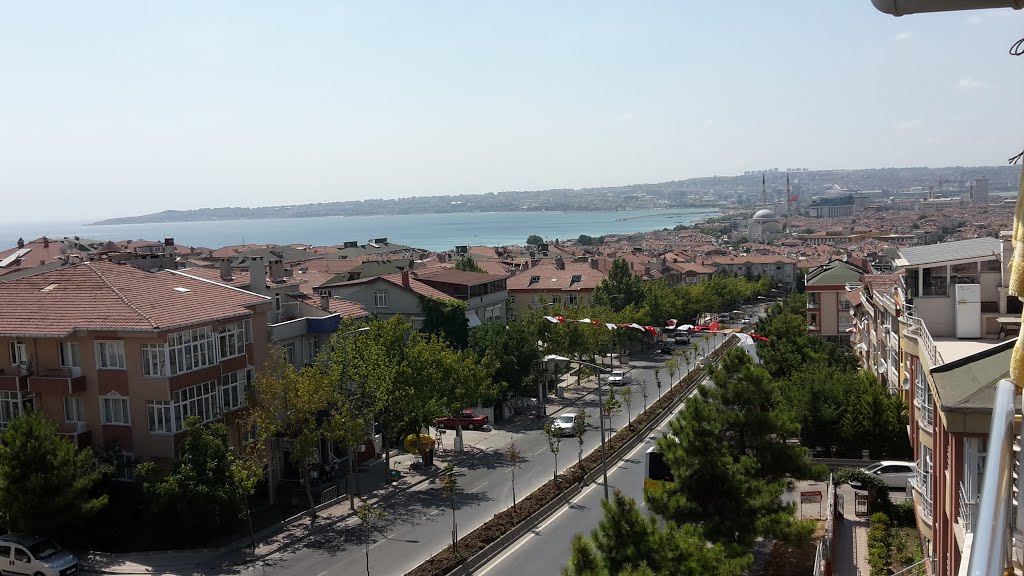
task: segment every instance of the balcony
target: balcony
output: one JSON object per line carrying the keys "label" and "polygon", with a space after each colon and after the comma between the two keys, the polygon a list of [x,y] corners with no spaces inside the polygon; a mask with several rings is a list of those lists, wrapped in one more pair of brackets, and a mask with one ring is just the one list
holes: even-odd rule
{"label": "balcony", "polygon": [[79,448],[85,448],[91,444],[91,433],[85,422],[64,422],[59,424],[57,432],[58,435],[74,443]]}
{"label": "balcony", "polygon": [[928,471],[923,472],[919,466],[918,471],[912,483],[917,497],[918,510],[921,516],[928,524],[932,524],[933,512],[933,502],[931,492],[931,483]]}
{"label": "balcony", "polygon": [[28,389],[32,392],[45,394],[68,395],[84,392],[86,388],[85,378],[81,373],[81,369],[77,367],[42,370],[28,377]]}
{"label": "balcony", "polygon": [[974,522],[976,517],[979,498],[977,494],[969,495],[962,481],[959,484],[959,503],[958,520],[966,533],[972,533],[974,530]]}
{"label": "balcony", "polygon": [[0,368],[0,390],[5,391],[27,391],[28,387],[28,383],[27,368],[18,366]]}
{"label": "balcony", "polygon": [[813,309],[818,309],[821,307],[820,302],[809,300],[807,300],[806,305],[806,309],[810,310]]}

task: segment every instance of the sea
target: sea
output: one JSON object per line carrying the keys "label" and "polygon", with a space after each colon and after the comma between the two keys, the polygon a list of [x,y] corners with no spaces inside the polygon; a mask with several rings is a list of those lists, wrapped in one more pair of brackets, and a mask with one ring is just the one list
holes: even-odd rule
{"label": "sea", "polygon": [[548,240],[577,238],[581,235],[627,234],[669,228],[717,215],[718,211],[702,209],[656,209],[646,210],[566,212],[556,211],[534,212],[496,212],[353,216],[154,223],[91,226],[81,222],[0,222],[0,250],[14,246],[19,238],[29,241],[44,235],[52,238],[73,237],[116,241],[144,239],[161,241],[165,238],[173,238],[177,244],[215,248],[243,243],[333,245],[349,241],[364,243],[371,239],[386,238],[391,242],[433,251],[449,250],[457,245],[491,245],[524,244],[528,235],[537,234]]}

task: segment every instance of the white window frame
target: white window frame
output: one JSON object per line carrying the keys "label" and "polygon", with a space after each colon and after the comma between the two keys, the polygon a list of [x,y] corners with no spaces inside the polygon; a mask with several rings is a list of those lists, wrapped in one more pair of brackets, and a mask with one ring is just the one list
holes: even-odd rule
{"label": "white window frame", "polygon": [[[120,426],[131,426],[130,402],[129,397],[114,394],[99,397],[101,422],[103,425]],[[120,410],[115,409],[116,406],[122,406]],[[109,403],[110,412],[108,414],[108,401]]]}
{"label": "white window frame", "polygon": [[219,358],[222,359],[244,355],[246,351],[245,345],[249,343],[248,337],[251,333],[251,329],[246,326],[251,321],[247,319],[228,322],[223,324],[218,334]]}
{"label": "white window frame", "polygon": [[64,341],[59,343],[58,347],[60,366],[66,368],[81,367],[81,360],[80,343],[71,341]]}
{"label": "white window frame", "polygon": [[126,366],[124,340],[97,340],[95,345],[97,360],[97,369],[106,370],[125,370]]}
{"label": "white window frame", "polygon": [[168,349],[166,344],[141,344],[141,359],[143,367],[143,377],[166,377],[168,374]]}
{"label": "white window frame", "polygon": [[149,431],[150,434],[171,434],[175,432],[172,414],[172,403],[168,400],[155,400],[147,402],[148,421]]}
{"label": "white window frame", "polygon": [[247,405],[247,391],[248,383],[251,377],[251,369],[248,368],[241,370],[229,373],[222,376],[220,391],[220,398],[221,406],[223,411],[235,410],[243,407]]}
{"label": "white window frame", "polygon": [[172,401],[174,430],[179,431],[184,430],[184,423],[188,416],[197,416],[203,424],[215,420],[221,415],[219,382],[213,381],[207,381],[172,393]]}
{"label": "white window frame", "polygon": [[374,308],[389,308],[388,294],[388,290],[374,290]]}
{"label": "white window frame", "polygon": [[5,429],[15,417],[21,415],[22,411],[22,405],[21,398],[18,392],[8,391],[0,391],[0,430]]}
{"label": "white window frame", "polygon": [[565,304],[569,306],[575,306],[579,304],[579,294],[575,293],[565,293]]}
{"label": "white window frame", "polygon": [[64,421],[68,423],[82,423],[86,422],[85,415],[85,399],[80,396],[65,396],[63,399]]}
{"label": "white window frame", "polygon": [[11,366],[27,366],[29,362],[29,358],[26,344],[18,341],[10,341],[10,358]]}
{"label": "white window frame", "polygon": [[319,352],[319,340],[317,336],[310,336],[307,340],[307,362],[313,362],[316,358]]}
{"label": "white window frame", "polygon": [[182,331],[168,335],[168,367],[171,376],[201,369],[217,364],[219,360],[217,354],[217,334],[208,326]]}
{"label": "white window frame", "polygon": [[285,343],[282,347],[285,353],[286,360],[288,364],[295,365],[296,359],[295,344],[294,340],[289,342]]}

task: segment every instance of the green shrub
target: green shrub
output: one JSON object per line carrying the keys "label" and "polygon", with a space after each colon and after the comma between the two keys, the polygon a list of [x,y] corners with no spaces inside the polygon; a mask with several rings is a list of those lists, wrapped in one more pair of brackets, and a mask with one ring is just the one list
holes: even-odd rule
{"label": "green shrub", "polygon": [[888,568],[891,563],[891,523],[889,518],[886,514],[879,512],[870,516],[867,545],[868,549],[868,561],[872,575],[885,575],[889,574]]}

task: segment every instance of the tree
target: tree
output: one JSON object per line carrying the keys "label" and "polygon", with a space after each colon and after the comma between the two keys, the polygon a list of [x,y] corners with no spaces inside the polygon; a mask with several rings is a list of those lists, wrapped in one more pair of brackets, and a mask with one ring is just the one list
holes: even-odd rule
{"label": "tree", "polygon": [[660,369],[655,369],[654,374],[655,372],[655,377],[656,387],[658,391],[658,398],[661,399],[661,389],[662,387],[660,379]]}
{"label": "tree", "polygon": [[507,325],[494,322],[484,324],[471,330],[469,336],[469,347],[478,357],[491,356],[497,360],[495,379],[498,383],[504,383],[508,393],[520,396],[533,395],[536,390],[536,381],[531,381],[530,376],[541,356],[537,345],[538,337],[535,325],[529,322],[518,321]]}
{"label": "tree", "polygon": [[721,545],[708,545],[698,527],[693,525],[679,526],[670,524],[662,528],[657,520],[642,513],[634,500],[615,490],[612,500],[602,502],[603,517],[589,539],[578,533],[572,541],[570,559],[563,571],[563,576],[620,576],[646,574],[653,575],[668,574],[688,576],[734,576],[740,574],[750,562],[750,557],[731,558]]}
{"label": "tree", "polygon": [[486,273],[486,271],[475,262],[472,258],[467,255],[463,255],[454,264],[453,268],[457,270],[469,272]]}
{"label": "tree", "polygon": [[526,241],[526,245],[537,245],[545,243],[543,239],[540,235],[533,234],[534,235],[529,235]]}
{"label": "tree", "polygon": [[580,235],[577,240],[577,243],[582,246],[586,246],[599,245],[604,242],[604,236],[593,237],[586,235]]}
{"label": "tree", "polygon": [[454,552],[458,554],[457,542],[458,538],[456,515],[456,496],[460,490],[457,474],[453,464],[449,462],[441,480],[442,494],[450,500],[452,512],[452,547]]}
{"label": "tree", "polygon": [[81,450],[57,435],[58,424],[44,416],[41,411],[28,410],[11,420],[7,429],[0,436],[0,514],[6,521],[6,526],[9,531],[42,534],[52,534],[94,514],[107,505],[107,495],[95,495],[95,487],[111,471],[96,460],[90,451]]}
{"label": "tree", "polygon": [[670,376],[670,389],[676,381],[675,377],[678,370],[678,360],[673,357],[665,362],[665,367],[668,371]]}
{"label": "tree", "polygon": [[644,411],[646,411],[648,402],[649,393],[646,380],[642,380],[641,385],[640,392],[643,399]]}
{"label": "tree", "polygon": [[465,349],[468,344],[469,332],[468,319],[466,315],[466,303],[460,300],[441,301],[435,298],[428,297],[422,299],[420,303],[421,310],[424,316],[421,331],[426,333],[438,335],[445,339],[450,345],[459,350]]}
{"label": "tree", "polygon": [[614,387],[609,386],[609,394],[605,399],[602,408],[602,412],[607,416],[609,427],[611,426],[611,420],[614,415],[621,411],[622,407],[622,402],[617,397]]}
{"label": "tree", "polygon": [[806,478],[813,475],[805,450],[787,442],[799,434],[798,426],[777,408],[777,391],[771,377],[742,350],[734,349],[725,354],[710,376],[715,386],[700,386],[697,395],[687,401],[679,415],[671,422],[672,436],[660,439],[657,444],[676,481],[660,493],[647,493],[651,509],[676,525],[699,524],[708,541],[722,544],[734,553],[746,552],[758,535],[796,541],[809,536],[812,527],[794,520],[792,506],[784,506],[779,499],[789,477]]}
{"label": "tree", "polygon": [[513,502],[513,511],[516,512],[515,470],[522,466],[522,464],[525,459],[516,445],[513,439],[505,451],[505,457],[509,464],[511,475],[511,483]]}
{"label": "tree", "polygon": [[553,426],[553,422],[549,420],[544,423],[544,432],[550,452],[554,455],[554,468],[553,477],[556,487],[558,483],[558,454],[560,451],[560,446],[562,439],[561,432]]}
{"label": "tree", "polygon": [[620,311],[629,306],[642,304],[645,294],[642,280],[632,272],[628,263],[623,258],[616,258],[613,262],[607,277],[598,285],[593,294],[592,301],[595,305],[607,306],[616,311]]}
{"label": "tree", "polygon": [[627,424],[631,426],[632,419],[631,415],[632,395],[631,391],[627,388],[623,394],[621,402],[625,406],[627,413]]}
{"label": "tree", "polygon": [[578,443],[578,467],[581,473],[583,472],[582,467],[582,456],[584,448],[584,438],[587,428],[586,418],[589,416],[584,408],[580,408],[577,414],[573,424],[572,432]]}
{"label": "tree", "polygon": [[366,570],[367,576],[370,576],[370,557],[369,553],[370,547],[370,539],[372,532],[378,529],[377,526],[386,518],[386,514],[383,510],[378,508],[371,502],[364,501],[358,509],[356,513],[364,529],[364,552],[366,564]]}
{"label": "tree", "polygon": [[317,363],[299,370],[287,362],[283,349],[275,348],[269,351],[266,363],[257,373],[253,382],[248,419],[258,432],[258,446],[270,446],[273,439],[283,437],[291,440],[290,460],[300,472],[311,517],[316,514],[311,488],[310,470],[318,458],[321,441],[325,439],[347,446],[355,445],[365,438],[365,419],[353,403],[351,397],[343,392],[341,375],[328,363]]}
{"label": "tree", "polygon": [[195,415],[185,419],[185,433],[173,465],[169,470],[151,462],[140,464],[136,472],[137,479],[141,481],[144,493],[159,526],[166,527],[168,536],[178,545],[192,545],[203,544],[219,538],[236,528],[247,511],[246,497],[255,489],[254,470],[234,457],[228,438],[228,430],[222,422],[204,424]]}

